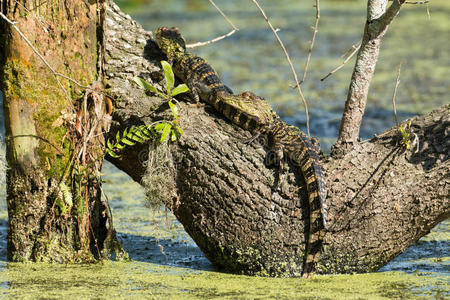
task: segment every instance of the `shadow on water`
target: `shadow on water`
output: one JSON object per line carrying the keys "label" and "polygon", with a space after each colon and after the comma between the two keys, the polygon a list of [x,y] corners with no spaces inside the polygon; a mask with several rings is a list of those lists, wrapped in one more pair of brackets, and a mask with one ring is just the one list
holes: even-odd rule
{"label": "shadow on water", "polygon": [[2,219],[0,219],[0,262],[7,262],[7,230],[8,222],[6,218]]}
{"label": "shadow on water", "polygon": [[124,173],[108,162],[104,162],[102,169],[105,174],[103,188],[109,198],[114,220],[114,225],[119,239],[132,260],[167,266],[178,267],[207,271],[214,270],[213,266],[184,230],[182,226],[170,212],[162,207],[157,209],[152,209],[145,207],[146,201],[144,189]]}
{"label": "shadow on water", "polygon": [[[131,259],[138,262],[151,263],[156,265],[177,267],[203,271],[215,271],[214,267],[194,243],[173,239],[160,239],[150,236],[118,232],[117,235]],[[6,218],[0,218],[0,270],[3,263],[7,263],[7,230],[8,222]],[[3,210],[3,205],[0,206]]]}
{"label": "shadow on water", "polygon": [[423,241],[421,240],[406,250],[396,259],[392,261],[379,270],[382,271],[400,271],[409,273],[422,272],[435,272],[443,275],[450,276],[450,266],[445,262],[445,258],[450,256],[450,241],[446,240],[439,241]]}
{"label": "shadow on water", "polygon": [[151,263],[161,265],[185,268],[204,271],[213,271],[216,269],[196,245],[192,243],[168,239],[157,239],[151,236],[146,236],[133,234],[129,234],[118,232],[117,234],[130,258],[135,261]]}

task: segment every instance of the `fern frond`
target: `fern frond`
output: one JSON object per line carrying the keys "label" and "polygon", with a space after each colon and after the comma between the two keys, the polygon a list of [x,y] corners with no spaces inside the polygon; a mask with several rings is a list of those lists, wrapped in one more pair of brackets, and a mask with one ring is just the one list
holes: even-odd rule
{"label": "fern frond", "polygon": [[[142,144],[158,136],[157,131],[162,131],[165,136],[164,140],[170,132],[171,125],[167,123],[159,123],[155,126],[141,125],[137,127],[133,126],[125,129],[122,132],[118,131],[116,135],[116,140],[114,144],[109,140],[107,142],[107,151],[106,153],[114,158],[118,158],[121,156],[114,150],[123,150],[127,146],[133,146],[137,144]],[[161,130],[154,130],[157,125]],[[167,129],[169,132],[166,133]],[[169,126],[169,128],[166,127]]]}
{"label": "fern frond", "polygon": [[121,143],[125,144],[129,146],[133,146],[137,143],[135,143],[131,141],[125,137],[125,139],[124,137],[121,141]]}

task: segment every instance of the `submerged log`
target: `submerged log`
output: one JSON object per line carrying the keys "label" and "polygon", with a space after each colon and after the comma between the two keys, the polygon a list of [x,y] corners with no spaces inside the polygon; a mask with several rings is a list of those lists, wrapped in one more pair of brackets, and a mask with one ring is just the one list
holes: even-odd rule
{"label": "submerged log", "polygon": [[[287,276],[299,274],[302,268],[308,217],[306,188],[302,178],[295,178],[293,166],[278,182],[276,171],[264,165],[265,150],[256,143],[250,145],[243,143],[249,134],[226,121],[209,106],[193,106],[180,101],[180,124],[186,133],[180,141],[168,145],[169,155],[166,186],[172,187],[165,202],[208,258],[216,265],[228,271],[250,274]],[[324,251],[318,269],[319,273],[341,273],[374,271],[384,265],[429,232],[434,226],[450,216],[449,189],[450,151],[450,104],[429,114],[411,119],[411,127],[418,140],[417,148],[407,150],[399,142],[398,130],[393,128],[370,140],[358,143],[351,152],[340,158],[323,158],[328,192],[328,211]],[[105,70],[110,93],[115,99],[112,134],[134,125],[147,124],[170,116],[168,106],[163,99],[146,95],[131,79],[137,75],[158,86],[164,85],[159,62],[165,58],[152,40],[151,34],[112,4],[107,10],[105,37],[106,59]],[[149,145],[143,145],[126,149],[120,159],[107,158],[138,182],[150,182],[145,177]]]}

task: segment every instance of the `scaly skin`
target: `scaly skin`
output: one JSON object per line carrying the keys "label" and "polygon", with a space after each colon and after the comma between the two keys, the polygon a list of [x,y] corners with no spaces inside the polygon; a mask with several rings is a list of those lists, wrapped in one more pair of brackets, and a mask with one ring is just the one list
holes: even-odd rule
{"label": "scaly skin", "polygon": [[315,266],[319,259],[324,235],[326,195],[326,190],[321,167],[319,161],[320,148],[317,143],[313,143],[304,133],[294,126],[289,125],[279,119],[266,101],[251,92],[246,92],[236,95],[221,82],[216,72],[205,60],[186,51],[185,40],[176,28],[161,27],[155,31],[156,43],[167,56],[169,61],[172,65],[175,73],[182,81],[186,83],[193,93],[196,100],[201,99],[211,105],[233,123],[247,130],[256,135],[263,134],[267,136],[267,146],[276,156],[276,161],[282,162],[283,153],[286,153],[291,163],[300,167],[307,186],[310,212],[309,233],[307,237],[303,273],[302,277],[309,277],[314,271]]}
{"label": "scaly skin", "polygon": [[166,54],[176,76],[180,78],[183,82],[187,84],[194,96],[194,99],[198,102],[200,97],[207,102],[209,101],[209,94],[213,92],[224,92],[232,95],[232,91],[222,83],[214,69],[202,58],[190,53],[186,52],[185,43],[184,39],[179,32],[177,28],[173,28],[169,29],[165,27],[160,27],[155,32],[155,38],[158,45],[162,51]]}
{"label": "scaly skin", "polygon": [[274,121],[278,117],[273,111],[268,103],[258,96],[251,92],[247,91],[237,95],[233,95],[223,92],[215,93],[211,93],[208,102],[215,107],[215,109],[222,114],[233,123],[251,132],[252,134],[257,135],[264,133],[267,129]]}
{"label": "scaly skin", "polygon": [[266,131],[268,143],[268,147],[275,152],[278,161],[282,162],[283,153],[286,153],[289,160],[293,165],[300,167],[307,186],[309,207],[309,231],[306,242],[306,249],[302,276],[306,278],[311,276],[320,257],[323,239],[325,231],[326,193],[326,189],[321,166],[320,167],[319,155],[320,149],[318,145],[313,143],[303,132],[296,127],[277,119],[271,124],[270,128]]}

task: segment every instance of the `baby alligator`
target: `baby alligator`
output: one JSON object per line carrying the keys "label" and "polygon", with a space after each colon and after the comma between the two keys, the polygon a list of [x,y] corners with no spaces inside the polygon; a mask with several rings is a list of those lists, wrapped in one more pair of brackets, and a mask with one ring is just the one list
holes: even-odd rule
{"label": "baby alligator", "polygon": [[307,237],[303,273],[303,277],[308,277],[313,273],[320,256],[324,234],[326,195],[326,190],[321,167],[319,161],[319,155],[320,149],[317,143],[313,143],[301,130],[282,121],[278,117],[272,110],[269,104],[261,98],[251,92],[246,92],[236,95],[221,82],[216,72],[204,59],[187,52],[184,39],[176,28],[160,27],[155,32],[156,43],[166,55],[175,73],[191,90],[197,102],[199,98],[211,105],[233,123],[251,132],[256,136],[262,134],[266,135],[266,146],[276,155],[275,160],[281,163],[284,152],[291,163],[300,167],[305,180],[309,197],[309,232]]}
{"label": "baby alligator", "polygon": [[266,146],[274,154],[273,161],[278,162],[283,170],[283,156],[285,152],[290,162],[301,169],[307,187],[309,203],[309,229],[307,238],[303,273],[303,277],[308,277],[313,273],[320,256],[325,229],[326,188],[321,167],[319,161],[320,148],[318,143],[313,143],[301,130],[282,121],[278,117],[272,110],[267,102],[250,92],[245,92],[238,95],[228,95],[221,92],[216,95],[211,96],[209,102],[229,120],[257,136],[261,134],[266,134]]}

